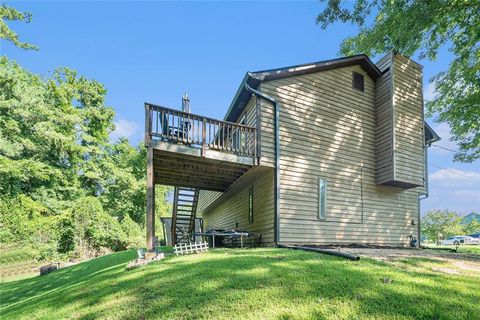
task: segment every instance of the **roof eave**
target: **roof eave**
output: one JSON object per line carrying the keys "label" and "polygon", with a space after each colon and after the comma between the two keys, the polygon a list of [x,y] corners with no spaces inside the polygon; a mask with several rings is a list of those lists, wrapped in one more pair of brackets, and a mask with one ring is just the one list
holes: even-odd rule
{"label": "roof eave", "polygon": [[310,63],[281,68],[265,70],[254,72],[247,72],[242,81],[230,105],[224,118],[224,120],[234,122],[241,113],[244,107],[247,103],[251,94],[245,89],[245,83],[256,90],[261,82],[274,80],[287,77],[306,74],[355,65],[360,65],[367,73],[371,77],[375,80],[381,76],[381,72],[375,64],[371,61],[369,57],[364,54],[341,58],[322,61],[315,63]]}

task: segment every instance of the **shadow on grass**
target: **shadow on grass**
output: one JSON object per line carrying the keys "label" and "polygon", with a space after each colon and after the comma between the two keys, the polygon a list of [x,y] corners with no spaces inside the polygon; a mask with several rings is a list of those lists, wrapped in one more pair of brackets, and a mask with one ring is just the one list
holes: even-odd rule
{"label": "shadow on grass", "polygon": [[[125,271],[124,265],[136,256],[134,252],[125,252],[104,257],[54,272],[44,277],[18,281],[2,286],[1,313],[6,318],[28,317],[26,316],[59,318],[69,316],[85,319],[106,318],[129,319],[150,318],[232,318],[279,318],[284,319],[309,318],[328,318],[336,314],[341,318],[359,317],[432,319],[440,315],[446,319],[462,319],[479,311],[477,306],[479,281],[473,282],[468,278],[458,277],[454,278],[419,272],[405,272],[384,264],[375,264],[368,261],[353,262],[315,253],[291,251],[283,249],[259,249],[255,250],[221,250],[198,256],[170,257],[141,269]],[[384,284],[382,278],[392,279],[392,283]],[[281,259],[272,258],[280,255]]]}

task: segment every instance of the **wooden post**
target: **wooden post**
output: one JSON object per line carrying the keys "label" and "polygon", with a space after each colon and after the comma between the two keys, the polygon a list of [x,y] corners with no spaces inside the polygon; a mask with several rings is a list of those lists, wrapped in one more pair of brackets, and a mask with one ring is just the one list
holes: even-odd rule
{"label": "wooden post", "polygon": [[205,156],[206,152],[206,118],[203,118],[202,131],[202,156]]}
{"label": "wooden post", "polygon": [[146,244],[148,252],[153,250],[153,239],[155,235],[155,187],[154,183],[153,160],[153,149],[150,144],[147,148],[147,197],[146,206]]}
{"label": "wooden post", "polygon": [[150,105],[149,104],[145,104],[145,133],[144,140],[145,146],[149,146],[151,141],[152,118],[153,112],[153,111]]}

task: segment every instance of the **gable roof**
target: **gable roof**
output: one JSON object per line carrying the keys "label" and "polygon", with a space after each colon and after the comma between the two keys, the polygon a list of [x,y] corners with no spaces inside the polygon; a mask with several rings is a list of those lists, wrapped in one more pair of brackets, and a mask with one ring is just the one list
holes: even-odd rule
{"label": "gable roof", "polygon": [[271,69],[253,72],[247,72],[242,82],[239,87],[235,96],[223,120],[230,121],[235,121],[243,110],[244,107],[250,99],[251,93],[246,90],[245,85],[246,84],[255,89],[256,89],[261,82],[275,80],[297,75],[301,75],[355,65],[359,65],[364,69],[367,74],[375,80],[381,76],[381,72],[375,64],[364,54],[357,55],[322,61],[285,67],[281,68]]}
{"label": "gable roof", "polygon": [[[383,74],[378,67],[373,63],[367,55],[363,54],[362,54],[305,64],[301,64],[287,67],[251,72],[247,72],[243,79],[225,116],[224,120],[233,122],[236,121],[246,105],[249,101],[252,94],[245,88],[246,83],[252,88],[257,89],[260,83],[273,80],[281,79],[292,76],[301,75],[356,65],[360,65],[371,78],[375,80]],[[435,131],[424,121],[425,135],[425,143],[429,145],[441,139]]]}

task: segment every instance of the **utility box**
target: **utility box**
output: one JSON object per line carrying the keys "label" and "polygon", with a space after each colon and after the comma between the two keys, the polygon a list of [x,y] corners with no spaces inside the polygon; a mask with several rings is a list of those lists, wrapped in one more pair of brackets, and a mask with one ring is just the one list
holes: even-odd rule
{"label": "utility box", "polygon": [[376,64],[383,73],[376,83],[376,139],[375,143],[376,169],[376,184],[406,189],[414,188],[425,185],[424,115],[423,106],[423,95],[422,66],[408,58],[393,52],[384,57]]}

